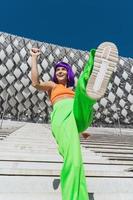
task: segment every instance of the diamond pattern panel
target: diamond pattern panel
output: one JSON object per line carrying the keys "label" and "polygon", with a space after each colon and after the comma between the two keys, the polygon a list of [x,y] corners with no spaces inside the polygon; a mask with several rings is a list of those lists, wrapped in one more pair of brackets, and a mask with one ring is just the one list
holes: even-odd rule
{"label": "diamond pattern panel", "polygon": [[[31,84],[31,59],[29,51],[33,46],[40,48],[42,53],[38,62],[38,70],[40,78],[44,81],[51,80],[54,72],[54,68],[53,67],[55,63],[61,60],[70,63],[75,74],[75,82],[77,83],[78,78],[85,64],[89,57],[88,52],[78,50],[70,48],[66,48],[56,45],[49,44],[24,38],[11,35],[6,33],[0,32],[0,110],[2,114],[5,104],[6,99],[8,95],[7,105],[5,113],[5,118],[10,116],[11,119],[36,122],[43,123],[50,123],[50,113],[52,108],[50,103],[46,92],[37,91]],[[94,105],[95,115],[93,123],[93,126],[111,126],[118,121],[125,127],[129,126],[133,126],[133,63],[133,59],[129,58],[119,57],[119,61],[117,69],[113,74],[107,89],[106,93],[103,98]]]}

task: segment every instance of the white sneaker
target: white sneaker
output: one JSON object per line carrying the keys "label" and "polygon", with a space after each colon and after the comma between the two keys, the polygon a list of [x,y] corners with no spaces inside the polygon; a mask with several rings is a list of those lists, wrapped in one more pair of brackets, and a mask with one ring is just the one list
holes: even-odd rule
{"label": "white sneaker", "polygon": [[100,44],[97,49],[95,53],[93,70],[87,84],[86,91],[89,97],[90,97],[97,100],[104,96],[107,87],[112,74],[114,70],[117,65],[118,59],[118,51],[116,45],[110,42],[105,42],[101,44]]}

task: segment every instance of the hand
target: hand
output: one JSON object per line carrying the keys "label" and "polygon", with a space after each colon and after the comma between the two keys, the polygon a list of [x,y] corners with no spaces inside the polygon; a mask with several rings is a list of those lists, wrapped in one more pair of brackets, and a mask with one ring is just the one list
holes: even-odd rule
{"label": "hand", "polygon": [[32,48],[30,51],[31,56],[37,57],[38,56],[41,54],[40,49],[36,48]]}
{"label": "hand", "polygon": [[86,139],[91,136],[90,133],[84,132],[82,133],[81,133],[84,139]]}

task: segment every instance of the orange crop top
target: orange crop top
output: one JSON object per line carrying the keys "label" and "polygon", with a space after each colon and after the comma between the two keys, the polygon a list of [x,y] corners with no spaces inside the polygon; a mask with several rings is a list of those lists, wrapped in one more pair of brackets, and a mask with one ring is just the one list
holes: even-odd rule
{"label": "orange crop top", "polygon": [[63,85],[62,84],[58,84],[52,89],[50,99],[53,105],[54,100],[58,97],[62,95],[64,95],[68,94],[68,95],[73,97],[75,93],[73,93],[75,92],[71,90],[73,89],[67,88]]}

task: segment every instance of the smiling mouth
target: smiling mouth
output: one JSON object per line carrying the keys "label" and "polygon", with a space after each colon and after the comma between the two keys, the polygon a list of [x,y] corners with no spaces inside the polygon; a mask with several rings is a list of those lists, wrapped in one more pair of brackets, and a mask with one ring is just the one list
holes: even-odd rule
{"label": "smiling mouth", "polygon": [[62,77],[66,75],[58,75],[58,77]]}

